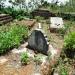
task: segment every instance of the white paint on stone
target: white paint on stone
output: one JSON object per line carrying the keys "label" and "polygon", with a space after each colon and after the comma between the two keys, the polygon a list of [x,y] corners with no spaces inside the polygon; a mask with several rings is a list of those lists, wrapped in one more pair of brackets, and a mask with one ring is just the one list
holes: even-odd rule
{"label": "white paint on stone", "polygon": [[47,42],[47,46],[48,45],[51,43]]}
{"label": "white paint on stone", "polygon": [[39,27],[39,29],[42,29],[41,23],[38,23]]}
{"label": "white paint on stone", "polygon": [[45,33],[42,29],[36,28],[35,30],[41,31],[43,34]]}
{"label": "white paint on stone", "polygon": [[13,48],[12,53],[16,54],[20,54],[26,52],[27,52],[28,56],[34,58],[35,53],[30,51],[31,50],[27,50],[27,48],[22,48],[20,49],[14,49]]}
{"label": "white paint on stone", "polygon": [[54,58],[54,57],[57,53],[57,49],[53,48],[53,46],[51,45],[49,45],[49,50],[51,53],[51,57]]}
{"label": "white paint on stone", "polygon": [[40,73],[36,73],[33,75],[42,75]]}
{"label": "white paint on stone", "polygon": [[12,53],[17,54],[19,54],[27,51],[27,48],[23,48],[21,49],[17,50],[19,49],[14,49],[13,48]]}
{"label": "white paint on stone", "polygon": [[1,58],[0,56],[0,64],[3,64],[7,62],[9,60],[7,59],[6,58],[2,56]]}
{"label": "white paint on stone", "polygon": [[34,53],[28,53],[28,56],[34,58]]}
{"label": "white paint on stone", "polygon": [[57,29],[64,28],[64,27],[63,23],[64,25],[63,20],[61,17],[51,17],[50,19],[51,25],[50,23],[50,28],[56,28]]}
{"label": "white paint on stone", "polygon": [[28,42],[25,43],[20,46],[21,48],[25,48],[28,44]]}
{"label": "white paint on stone", "polygon": [[42,57],[41,61],[42,59],[42,63],[45,63],[47,60],[47,56],[43,56],[45,57]]}
{"label": "white paint on stone", "polygon": [[54,73],[54,75],[60,75],[58,73]]}

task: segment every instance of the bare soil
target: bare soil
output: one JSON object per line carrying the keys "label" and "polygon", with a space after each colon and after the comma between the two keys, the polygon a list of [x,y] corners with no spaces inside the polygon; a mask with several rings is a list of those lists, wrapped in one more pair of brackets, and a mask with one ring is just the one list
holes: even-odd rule
{"label": "bare soil", "polygon": [[[18,54],[14,54],[10,51],[11,52],[7,52],[9,53],[3,56],[7,59],[9,60],[3,64],[0,64],[0,75],[34,75],[35,72],[39,72],[39,66],[36,66],[34,62],[33,61],[28,64],[29,65],[23,65],[25,66],[21,65],[20,59],[20,55]],[[56,33],[51,33],[49,29],[49,24],[45,23],[45,20],[43,24],[42,22],[43,31],[44,29],[45,33],[47,36],[49,40],[49,43],[53,45],[53,47],[57,48],[61,50],[62,50],[64,40],[61,36]],[[38,27],[38,23],[35,23],[34,27],[33,27],[29,33],[30,34],[34,29]],[[74,30],[74,27],[71,28]],[[29,23],[30,23],[30,22],[29,21]],[[20,24],[21,24],[21,23],[20,22]]]}

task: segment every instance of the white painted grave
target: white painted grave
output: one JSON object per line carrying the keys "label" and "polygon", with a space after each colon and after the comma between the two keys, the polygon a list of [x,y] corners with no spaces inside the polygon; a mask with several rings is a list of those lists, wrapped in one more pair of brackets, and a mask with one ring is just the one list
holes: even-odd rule
{"label": "white painted grave", "polygon": [[63,19],[60,17],[51,17],[50,19],[51,25],[50,23],[50,28],[56,28],[57,29],[64,28],[64,26]]}

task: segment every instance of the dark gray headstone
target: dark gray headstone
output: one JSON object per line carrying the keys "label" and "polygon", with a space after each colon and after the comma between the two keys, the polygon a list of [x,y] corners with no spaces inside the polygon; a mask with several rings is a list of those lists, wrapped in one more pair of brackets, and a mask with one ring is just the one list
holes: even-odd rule
{"label": "dark gray headstone", "polygon": [[47,54],[48,48],[48,46],[44,36],[42,32],[37,30],[34,30],[31,34],[28,40],[28,47],[39,52],[44,53],[42,54]]}

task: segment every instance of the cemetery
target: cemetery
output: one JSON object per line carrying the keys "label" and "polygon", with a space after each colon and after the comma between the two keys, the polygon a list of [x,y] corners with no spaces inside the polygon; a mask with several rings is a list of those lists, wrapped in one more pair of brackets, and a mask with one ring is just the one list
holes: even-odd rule
{"label": "cemetery", "polygon": [[[38,2],[36,3],[35,1],[33,5],[37,4],[36,10],[34,8],[30,13],[30,9],[25,9],[27,8],[31,8],[28,6],[25,8],[24,7],[22,8],[21,6],[24,6],[23,2],[24,3],[26,2],[22,1],[23,3],[20,3],[22,2],[18,0],[18,2],[17,2],[14,0],[13,1],[11,0],[10,3],[11,4],[15,7],[3,7],[4,4],[0,1],[0,22],[0,75],[75,75],[75,22],[74,18],[75,19],[73,15],[70,15],[73,17],[68,16],[64,13],[66,15],[62,16],[61,14],[61,10],[59,14],[49,10],[49,6],[51,10],[57,10],[53,8],[59,7],[56,4],[55,2],[53,6],[51,2],[50,4],[46,2],[42,3],[42,1],[40,0],[41,4],[39,6]],[[17,5],[13,5],[14,3],[18,3],[18,6]],[[14,6],[17,6],[18,8],[19,9],[15,10],[16,7]],[[65,4],[63,7],[65,8]],[[33,3],[32,1],[31,4]],[[54,6],[55,5],[57,6]],[[20,5],[20,8],[19,7]],[[60,7],[61,9],[61,6]]]}

